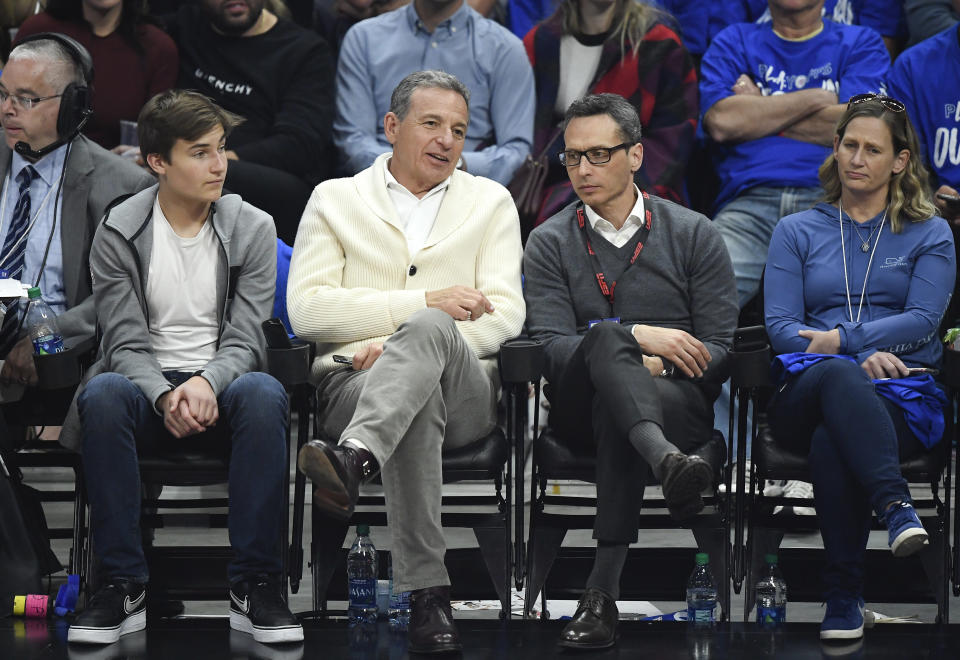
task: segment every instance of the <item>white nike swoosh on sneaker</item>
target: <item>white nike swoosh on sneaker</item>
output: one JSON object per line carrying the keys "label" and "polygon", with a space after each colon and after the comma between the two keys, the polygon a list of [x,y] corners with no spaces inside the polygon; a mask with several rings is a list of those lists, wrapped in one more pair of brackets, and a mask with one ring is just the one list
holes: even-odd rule
{"label": "white nike swoosh on sneaker", "polygon": [[127,615],[132,614],[141,604],[145,597],[145,589],[135,600],[131,601],[129,594],[125,597],[123,607],[124,605],[124,610]]}
{"label": "white nike swoosh on sneaker", "polygon": [[249,611],[249,599],[246,595],[243,600],[239,600],[235,594],[231,591],[230,595],[231,599],[234,604],[242,613],[247,614]]}

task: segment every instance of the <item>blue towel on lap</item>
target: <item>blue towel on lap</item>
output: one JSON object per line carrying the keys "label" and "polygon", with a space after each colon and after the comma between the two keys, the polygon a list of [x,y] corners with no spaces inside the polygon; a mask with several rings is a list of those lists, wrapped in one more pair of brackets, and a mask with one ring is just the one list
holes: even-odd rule
{"label": "blue towel on lap", "polygon": [[[943,411],[947,403],[946,397],[928,373],[921,376],[895,379],[873,379],[877,393],[901,409],[909,427],[926,448],[930,448],[941,440],[945,426]],[[771,377],[778,385],[801,373],[808,368],[826,359],[843,359],[856,362],[851,356],[796,352],[776,356],[771,365]]]}

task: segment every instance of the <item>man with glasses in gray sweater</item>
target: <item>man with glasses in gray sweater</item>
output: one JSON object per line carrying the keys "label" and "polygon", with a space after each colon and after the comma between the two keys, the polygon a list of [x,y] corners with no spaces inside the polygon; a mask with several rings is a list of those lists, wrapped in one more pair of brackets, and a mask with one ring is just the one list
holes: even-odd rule
{"label": "man with glasses in gray sweater", "polygon": [[563,442],[596,447],[597,513],[593,532],[598,544],[594,566],[573,619],[561,634],[560,646],[575,648],[603,648],[615,644],[620,576],[630,543],[635,542],[644,487],[651,475],[662,484],[665,501],[675,519],[690,518],[703,508],[702,492],[712,486],[712,468],[703,459],[686,454],[710,439],[713,425],[712,404],[726,375],[726,360],[738,314],[733,272],[725,245],[708,218],[639,190],[633,179],[643,160],[640,120],[633,106],[620,96],[600,93],[576,100],[566,112],[565,149],[560,155],[579,199],[530,233],[524,259],[528,331],[545,344],[546,376],[552,387],[550,424]]}

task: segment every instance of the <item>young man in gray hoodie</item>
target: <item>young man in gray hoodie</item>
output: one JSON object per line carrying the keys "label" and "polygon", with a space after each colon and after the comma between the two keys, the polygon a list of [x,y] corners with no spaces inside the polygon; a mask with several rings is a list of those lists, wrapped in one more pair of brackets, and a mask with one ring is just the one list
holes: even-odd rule
{"label": "young man in gray hoodie", "polygon": [[281,384],[267,374],[257,372],[265,358],[260,322],[270,315],[275,283],[275,231],[272,218],[233,195],[221,196],[226,169],[225,138],[240,120],[199,93],[174,90],[157,95],[146,104],[138,119],[140,148],[146,162],[158,177],[158,185],[135,195],[108,211],[95,237],[90,258],[96,310],[102,332],[101,359],[78,399],[84,469],[91,508],[93,539],[106,579],[68,632],[70,642],[107,643],[145,627],[148,571],[139,534],[140,486],[137,452],[162,452],[170,446],[203,446],[229,453],[230,541],[236,555],[229,567],[231,628],[251,633],[257,641],[269,643],[303,640],[302,629],[282,599],[280,536],[286,451],[287,399]]}

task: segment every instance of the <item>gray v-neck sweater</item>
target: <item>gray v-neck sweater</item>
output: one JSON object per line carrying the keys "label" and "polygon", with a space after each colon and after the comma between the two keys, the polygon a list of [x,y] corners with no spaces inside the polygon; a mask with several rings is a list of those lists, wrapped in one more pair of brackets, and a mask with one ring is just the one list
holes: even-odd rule
{"label": "gray v-neck sweater", "polygon": [[576,203],[570,205],[535,229],[528,238],[524,258],[524,291],[527,304],[527,327],[530,334],[545,343],[547,379],[557,383],[592,319],[619,317],[624,325],[642,324],[681,329],[703,341],[713,358],[702,380],[709,396],[714,397],[727,376],[726,359],[738,317],[734,276],[728,253],[720,236],[708,218],[671,202],[652,196],[644,201],[652,216],[652,229],[635,264],[624,270],[638,239],[636,235],[620,250],[591,230],[591,242],[601,262],[607,282],[617,281],[613,307],[599,290],[594,268],[575,218]]}

